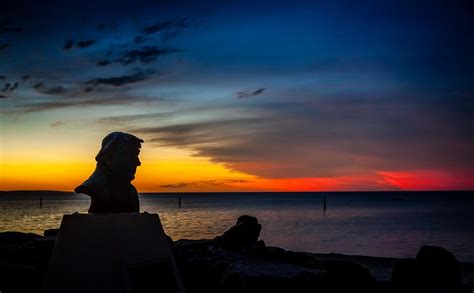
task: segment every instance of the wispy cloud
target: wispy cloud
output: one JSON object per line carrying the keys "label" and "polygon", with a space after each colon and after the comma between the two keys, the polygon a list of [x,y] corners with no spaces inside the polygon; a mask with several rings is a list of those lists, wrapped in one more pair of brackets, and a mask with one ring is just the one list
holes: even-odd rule
{"label": "wispy cloud", "polygon": [[76,46],[79,48],[87,48],[96,43],[96,40],[90,39],[88,40],[83,40],[77,41]]}
{"label": "wispy cloud", "polygon": [[43,94],[54,95],[60,95],[64,94],[69,90],[62,86],[46,86],[44,82],[36,82],[33,86],[34,89]]}
{"label": "wispy cloud", "polygon": [[57,121],[50,123],[50,126],[53,127],[58,127],[64,124],[64,123],[60,121]]}
{"label": "wispy cloud", "polygon": [[63,48],[61,48],[65,51],[67,51],[73,48],[75,43],[73,40],[66,40],[64,43]]}
{"label": "wispy cloud", "polygon": [[465,168],[467,162],[474,157],[474,139],[469,125],[470,117],[469,112],[474,109],[473,103],[461,98],[453,98],[450,103],[439,103],[435,100],[415,97],[405,98],[363,98],[356,95],[339,97],[321,97],[316,99],[275,104],[259,104],[252,107],[262,107],[273,113],[271,117],[260,117],[240,119],[217,119],[210,121],[137,128],[130,130],[145,137],[149,141],[162,145],[189,149],[195,151],[196,155],[210,158],[231,168],[248,173],[269,178],[283,178],[290,174],[294,177],[325,177],[373,173],[382,170],[399,170],[445,168]]}
{"label": "wispy cloud", "polygon": [[158,22],[144,27],[142,31],[143,34],[148,34],[146,35],[154,34],[158,32],[173,30],[186,28],[190,26],[190,22],[187,19],[183,18],[177,18],[175,19],[174,19],[163,21]]}
{"label": "wispy cloud", "polygon": [[[121,106],[142,103],[150,103],[150,99],[143,97],[131,97],[130,95],[117,93],[110,93],[99,96],[68,96],[68,97],[59,99],[57,98],[50,100],[38,102],[31,102],[19,105],[11,109],[11,113],[28,113],[42,111],[46,111],[65,108],[80,107],[80,108],[89,107],[119,106]],[[155,97],[152,102],[158,102],[161,100]]]}
{"label": "wispy cloud", "polygon": [[62,49],[65,51],[68,51],[74,48],[75,47],[81,49],[87,48],[91,46],[96,43],[96,40],[92,39],[84,40],[73,41],[75,40],[67,39],[69,40],[65,40],[64,44]]}
{"label": "wispy cloud", "polygon": [[97,78],[84,82],[85,85],[91,85],[96,86],[103,85],[116,87],[120,87],[126,85],[140,82],[149,79],[154,73],[154,71],[149,70],[147,71],[142,71],[129,75],[118,76],[114,77],[102,78]]}
{"label": "wispy cloud", "polygon": [[4,93],[8,92],[12,92],[18,88],[19,84],[19,82],[11,82],[13,83],[8,82],[4,84],[2,90],[0,90]]}
{"label": "wispy cloud", "polygon": [[253,96],[257,96],[263,93],[266,89],[264,88],[260,88],[250,93],[244,92],[242,91],[236,92],[237,98],[241,99],[243,98],[247,98]]}
{"label": "wispy cloud", "polygon": [[181,182],[170,184],[166,184],[160,185],[160,187],[170,189],[177,189],[187,187],[201,187],[216,186],[220,186],[230,184],[243,183],[247,183],[251,182],[250,180],[242,179],[225,179],[221,180],[203,180],[191,181]]}
{"label": "wispy cloud", "polygon": [[101,66],[107,65],[113,63],[119,63],[123,65],[128,65],[137,63],[146,64],[156,61],[159,56],[167,55],[170,54],[182,51],[181,49],[167,48],[160,47],[154,46],[145,46],[139,49],[127,50],[122,53],[119,57],[111,61],[109,60],[103,60],[98,62],[102,62]]}

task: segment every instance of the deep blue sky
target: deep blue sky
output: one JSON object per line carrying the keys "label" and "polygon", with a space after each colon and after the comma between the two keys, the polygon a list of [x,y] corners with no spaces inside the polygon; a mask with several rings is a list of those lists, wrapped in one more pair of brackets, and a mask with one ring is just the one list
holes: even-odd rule
{"label": "deep blue sky", "polygon": [[306,178],[379,174],[385,172],[428,172],[461,179],[459,186],[473,186],[474,130],[473,114],[474,76],[474,9],[471,1],[192,1],[3,1],[0,14],[0,81],[3,133],[6,142],[34,131],[44,131],[50,128],[67,127],[67,133],[80,136],[87,127],[98,133],[116,128],[137,133],[156,145],[187,149],[236,170],[265,178]]}

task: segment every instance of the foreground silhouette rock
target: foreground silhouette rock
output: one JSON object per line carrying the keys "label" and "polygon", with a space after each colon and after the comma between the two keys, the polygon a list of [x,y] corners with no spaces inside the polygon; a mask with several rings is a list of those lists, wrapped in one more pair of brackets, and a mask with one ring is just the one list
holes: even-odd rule
{"label": "foreground silhouette rock", "polygon": [[[422,247],[416,259],[402,259],[334,254],[319,254],[289,251],[278,247],[266,246],[264,242],[256,237],[256,227],[261,227],[256,218],[245,216],[237,224],[215,239],[195,240],[179,240],[172,243],[172,250],[185,287],[187,292],[348,292],[472,292],[474,288],[474,263],[455,263],[449,252],[441,248]],[[41,292],[45,272],[55,241],[55,230],[47,230],[44,236],[22,233],[0,233],[0,289],[1,293],[24,292]],[[228,247],[222,238],[230,234],[234,239],[242,238],[237,246]],[[460,275],[465,283],[455,287],[439,287],[443,278],[450,284],[458,284]],[[253,229],[234,228],[245,223]],[[239,233],[229,232],[238,229]]]}
{"label": "foreground silhouette rock", "polygon": [[463,285],[461,267],[454,255],[448,251],[441,247],[425,245],[421,247],[416,256],[416,259],[402,260],[394,269],[392,279],[396,287],[402,290],[409,290],[415,292],[473,292],[468,287]]}
{"label": "foreground silhouette rock", "polygon": [[308,253],[300,253],[288,251],[275,247],[267,247],[263,241],[258,239],[261,230],[261,226],[256,218],[246,215],[239,217],[235,225],[221,235],[212,240],[192,241],[183,240],[179,241],[172,247],[184,281],[187,285],[188,292],[333,292],[337,292],[345,288],[355,288],[368,292],[375,292],[376,286],[376,281],[370,274],[368,270],[355,263],[344,261],[317,260]]}
{"label": "foreground silhouette rock", "polygon": [[237,249],[251,245],[255,244],[258,240],[259,234],[260,236],[261,226],[256,218],[251,216],[245,215],[241,215],[238,219],[236,224],[228,230],[221,236],[216,237],[215,240],[221,245],[227,248],[233,249]]}

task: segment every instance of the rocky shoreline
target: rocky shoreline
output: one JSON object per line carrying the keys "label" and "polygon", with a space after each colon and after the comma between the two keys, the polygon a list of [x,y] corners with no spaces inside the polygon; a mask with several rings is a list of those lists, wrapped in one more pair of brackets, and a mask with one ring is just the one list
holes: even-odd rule
{"label": "rocky shoreline", "polygon": [[[474,264],[458,262],[452,254],[441,247],[429,246],[421,247],[415,258],[405,259],[335,254],[321,254],[289,251],[278,247],[266,246],[263,240],[259,240],[261,226],[256,218],[249,216],[240,216],[235,225],[228,230],[224,234],[213,239],[201,240],[169,240],[187,292],[348,292],[352,291],[363,292],[474,292]],[[41,292],[41,288],[58,230],[53,229],[45,231],[43,236],[29,233],[11,232],[0,233],[0,292]]]}

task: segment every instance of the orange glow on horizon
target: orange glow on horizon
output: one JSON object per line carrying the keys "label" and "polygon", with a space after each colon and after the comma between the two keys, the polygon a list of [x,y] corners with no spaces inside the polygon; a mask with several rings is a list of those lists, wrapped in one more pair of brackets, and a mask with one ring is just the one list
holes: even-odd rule
{"label": "orange glow on horizon", "polygon": [[[440,170],[402,171],[396,172],[384,171],[356,176],[319,177],[297,178],[264,178],[234,170],[224,165],[213,162],[208,158],[197,157],[187,153],[181,153],[172,151],[160,159],[152,151],[142,158],[143,164],[137,170],[136,179],[132,182],[140,192],[221,192],[244,191],[353,191],[376,190],[470,190],[474,189],[474,174],[467,172],[458,172],[454,173]],[[50,161],[43,158],[35,161],[0,162],[0,190],[52,190],[71,191],[90,176],[95,167],[95,161],[82,162],[78,161]]]}

